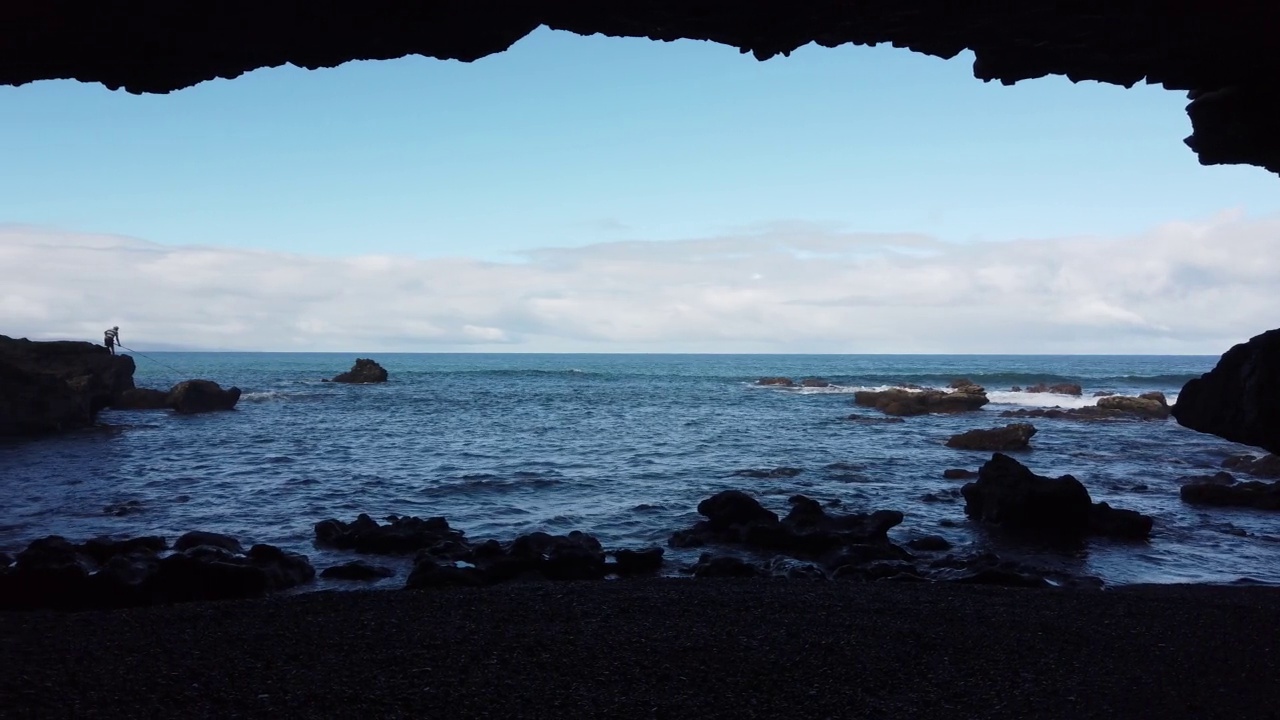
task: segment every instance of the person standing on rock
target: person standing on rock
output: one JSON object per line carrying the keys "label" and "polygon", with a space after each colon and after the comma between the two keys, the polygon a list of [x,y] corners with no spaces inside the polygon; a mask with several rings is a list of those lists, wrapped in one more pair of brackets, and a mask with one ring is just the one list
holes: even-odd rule
{"label": "person standing on rock", "polygon": [[119,342],[118,326],[114,326],[104,332],[104,344],[113,355],[115,354],[115,347]]}

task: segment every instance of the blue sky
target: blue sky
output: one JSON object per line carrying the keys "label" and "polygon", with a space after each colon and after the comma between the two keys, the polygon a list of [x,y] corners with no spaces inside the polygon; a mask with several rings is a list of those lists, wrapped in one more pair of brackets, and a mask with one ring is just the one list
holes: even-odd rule
{"label": "blue sky", "polygon": [[1048,78],[1006,87],[973,79],[969,55],[946,61],[887,47],[809,48],[762,63],[717,44],[582,37],[540,29],[507,52],[469,64],[421,59],[355,63],[317,72],[282,67],[206,83],[166,96],[135,96],[66,81],[0,89],[0,221],[133,236],[164,244],[204,244],[332,254],[375,252],[498,257],[521,249],[631,239],[660,240],[714,235],[768,223],[799,220],[861,231],[930,233],[950,242],[1134,232],[1174,219],[1200,217],[1234,206],[1258,215],[1280,210],[1277,178],[1254,167],[1201,167],[1181,141],[1190,131],[1183,94],[1152,87],[1123,88]]}
{"label": "blue sky", "polygon": [[508,51],[470,64],[420,59],[355,63],[323,71],[273,68],[164,95],[136,96],[63,80],[0,90],[0,305],[0,332],[12,335],[98,338],[102,328],[119,324],[136,346],[251,350],[422,351],[1215,353],[1272,325],[1280,290],[1280,178],[1254,167],[1202,167],[1181,141],[1190,131],[1184,93],[1045,78],[1008,87],[974,80],[968,54],[947,62],[893,48],[809,48],[764,63],[714,44],[575,36],[541,29]]}

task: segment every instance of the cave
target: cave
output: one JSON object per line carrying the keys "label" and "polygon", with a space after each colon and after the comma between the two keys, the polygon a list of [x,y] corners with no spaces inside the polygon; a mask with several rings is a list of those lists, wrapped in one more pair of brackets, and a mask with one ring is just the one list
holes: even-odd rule
{"label": "cave", "polygon": [[288,64],[313,70],[352,61],[390,59],[412,55],[469,62],[505,50],[540,26],[586,35],[704,40],[732,46],[762,61],[812,43],[826,47],[887,44],[947,59],[972,50],[975,78],[1007,84],[1050,75],[1129,86],[1145,82],[1188,93],[1192,133],[1185,141],[1203,164],[1251,164],[1280,174],[1280,53],[1274,52],[1274,31],[1280,27],[1280,4],[1258,0],[1224,3],[1136,0],[1072,2],[958,3],[947,0],[612,0],[531,0],[510,4],[499,0],[211,1],[137,0],[124,10],[112,5],[81,6],[63,2],[21,3],[7,9],[5,26],[0,29],[0,84],[19,85],[40,80],[72,79],[136,93],[166,93],[217,78],[233,78],[256,69]]}

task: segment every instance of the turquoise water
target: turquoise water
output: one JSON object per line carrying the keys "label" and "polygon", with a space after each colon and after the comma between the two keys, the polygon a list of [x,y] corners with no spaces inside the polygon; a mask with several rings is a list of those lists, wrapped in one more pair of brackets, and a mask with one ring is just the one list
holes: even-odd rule
{"label": "turquoise water", "polygon": [[[167,387],[181,378],[204,377],[245,390],[236,412],[179,418],[165,412],[104,412],[100,419],[114,428],[0,445],[0,483],[8,503],[0,521],[0,550],[12,552],[36,537],[56,533],[77,539],[98,535],[177,534],[194,529],[220,531],[310,554],[319,567],[347,557],[312,547],[312,525],[320,519],[393,514],[443,515],[473,538],[507,539],[531,530],[591,532],[609,546],[662,545],[673,531],[693,523],[697,501],[725,487],[748,490],[779,511],[792,493],[842,501],[846,509],[898,509],[907,515],[895,536],[940,533],[959,546],[1021,555],[1042,564],[1119,583],[1187,581],[1228,582],[1244,577],[1280,583],[1280,545],[1272,516],[1249,510],[1199,510],[1178,501],[1178,477],[1213,472],[1226,456],[1251,450],[1165,422],[1079,422],[1037,419],[1033,449],[1017,456],[1039,474],[1074,474],[1098,500],[1155,515],[1157,528],[1149,544],[1096,541],[1069,553],[1016,546],[965,521],[962,502],[948,495],[962,484],[940,477],[945,467],[977,468],[989,454],[952,450],[942,445],[953,432],[1010,422],[997,416],[1010,407],[1090,404],[1095,391],[1175,393],[1186,380],[1213,367],[1216,357],[377,354],[392,380],[383,386],[351,386],[320,382],[350,367],[352,354],[168,353],[137,354],[139,386]],[[903,424],[863,424],[842,419],[850,413],[875,414],[851,405],[853,389],[905,383],[942,387],[958,376],[986,385],[994,402],[977,414],[909,418]],[[764,375],[821,376],[840,387],[797,391],[753,386]],[[1084,385],[1084,398],[1008,392],[1010,386],[1063,381]],[[735,470],[784,466],[804,468],[795,478],[762,480],[731,476]],[[103,512],[105,507],[134,500],[142,511],[122,517]],[[668,549],[673,568],[694,557]]]}

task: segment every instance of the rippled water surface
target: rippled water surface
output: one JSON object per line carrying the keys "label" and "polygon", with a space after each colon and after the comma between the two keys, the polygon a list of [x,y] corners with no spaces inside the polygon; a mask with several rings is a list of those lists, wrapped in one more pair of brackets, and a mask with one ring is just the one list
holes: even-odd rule
{"label": "rippled water surface", "polygon": [[[697,501],[723,488],[746,489],[780,512],[794,493],[842,501],[846,510],[897,509],[907,514],[895,537],[940,533],[958,545],[1010,551],[1004,540],[965,522],[957,483],[940,477],[945,467],[977,468],[990,454],[952,450],[942,445],[951,433],[1010,422],[997,414],[1014,406],[1090,404],[1095,390],[1175,393],[1184,381],[1213,367],[1214,357],[563,355],[378,355],[392,377],[386,385],[352,386],[320,382],[349,367],[355,356],[344,354],[152,353],[138,357],[138,385],[164,387],[182,378],[205,377],[246,391],[235,412],[183,417],[163,412],[104,412],[100,419],[113,428],[0,445],[0,484],[7,502],[0,516],[0,550],[14,552],[36,537],[57,533],[79,540],[96,535],[179,534],[192,528],[219,531],[308,553],[319,567],[346,556],[312,547],[312,525],[323,518],[397,514],[443,515],[473,538],[507,538],[531,530],[592,532],[608,546],[664,545],[671,532],[695,522]],[[1149,544],[1092,541],[1074,552],[1028,550],[1039,563],[1116,582],[1233,581],[1243,577],[1280,583],[1280,516],[1250,510],[1196,509],[1178,501],[1178,477],[1213,472],[1228,455],[1258,451],[1187,430],[1172,422],[1041,420],[1032,446],[1017,457],[1040,474],[1074,474],[1099,499],[1156,516],[1156,530]],[[906,383],[942,387],[958,376],[986,385],[994,402],[978,413],[910,418],[899,425],[845,421],[850,412],[875,416],[875,411],[851,407],[852,389]],[[755,387],[753,381],[763,375],[821,376],[842,387],[801,391]],[[1064,381],[1083,384],[1084,398],[1007,392],[1010,386]],[[804,468],[794,479],[754,479],[730,476],[736,470],[778,466]],[[105,508],[136,500],[138,513],[118,516]],[[668,550],[677,562],[693,557]]]}

